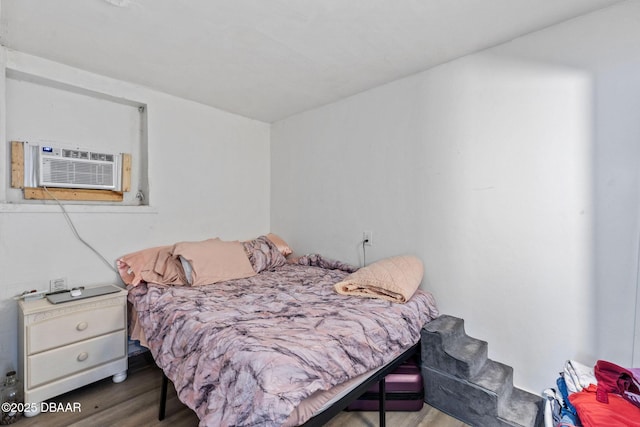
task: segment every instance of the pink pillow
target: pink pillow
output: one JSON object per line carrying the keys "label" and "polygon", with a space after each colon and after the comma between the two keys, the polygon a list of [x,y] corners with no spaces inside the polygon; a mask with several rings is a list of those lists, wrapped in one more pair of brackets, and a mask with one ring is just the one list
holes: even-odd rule
{"label": "pink pillow", "polygon": [[271,233],[269,233],[266,237],[272,242],[273,242],[278,249],[282,254],[282,255],[286,257],[292,253],[293,251],[285,241],[275,234]]}
{"label": "pink pillow", "polygon": [[117,263],[118,271],[122,279],[125,284],[135,286],[142,282],[163,284],[170,285],[183,285],[187,284],[182,267],[179,261],[172,257],[171,250],[173,246],[161,246],[142,250],[128,254],[118,259]]}
{"label": "pink pillow", "polygon": [[181,242],[174,245],[172,253],[177,260],[180,256],[191,264],[192,274],[190,283],[195,286],[217,283],[222,281],[249,277],[256,274],[244,250],[242,243],[235,241],[223,241],[217,238],[196,242]]}

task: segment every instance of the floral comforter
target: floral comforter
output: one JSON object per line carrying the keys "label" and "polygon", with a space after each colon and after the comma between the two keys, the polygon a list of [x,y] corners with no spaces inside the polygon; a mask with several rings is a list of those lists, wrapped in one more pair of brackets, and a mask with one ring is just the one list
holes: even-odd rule
{"label": "floral comforter", "polygon": [[280,426],[299,403],[315,391],[328,389],[353,377],[376,368],[390,361],[419,339],[422,325],[439,315],[434,300],[430,293],[418,290],[406,304],[398,304],[383,300],[338,295],[332,286],[354,270],[345,264],[332,262],[320,256],[302,257],[298,264],[287,264],[251,277],[197,287],[144,284],[129,288],[129,299],[137,311],[151,351],[157,363],[174,384],[180,400],[196,412],[200,420],[200,426]]}

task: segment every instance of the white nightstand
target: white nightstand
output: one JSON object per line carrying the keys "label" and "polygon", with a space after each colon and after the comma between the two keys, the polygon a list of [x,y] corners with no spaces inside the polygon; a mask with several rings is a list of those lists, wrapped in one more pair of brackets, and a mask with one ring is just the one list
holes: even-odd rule
{"label": "white nightstand", "polygon": [[[43,401],[112,375],[114,383],[124,381],[127,376],[127,339],[126,302],[127,291],[122,289],[117,292],[64,303],[52,304],[46,299],[19,302],[19,366],[18,373],[24,387],[24,399],[27,404],[38,404]],[[39,411],[24,412],[26,416],[36,415]]]}

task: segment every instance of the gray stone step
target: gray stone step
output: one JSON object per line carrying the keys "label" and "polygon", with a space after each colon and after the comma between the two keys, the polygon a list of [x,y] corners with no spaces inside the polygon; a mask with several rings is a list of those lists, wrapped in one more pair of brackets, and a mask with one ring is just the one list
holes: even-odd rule
{"label": "gray stone step", "polygon": [[517,427],[521,426],[536,427],[543,424],[543,410],[541,397],[514,387],[512,393],[504,409],[500,411],[500,417],[507,425]]}
{"label": "gray stone step", "polygon": [[487,391],[492,404],[490,413],[494,416],[499,416],[505,409],[508,405],[509,400],[513,391],[513,369],[507,365],[488,359],[485,364],[476,376],[470,379],[470,382]]}
{"label": "gray stone step", "polygon": [[[511,386],[500,385],[499,381],[483,376],[486,374],[504,378],[509,375],[497,364],[486,370],[479,381],[482,385],[424,366],[422,368],[425,391],[425,402],[434,407],[472,426],[493,427],[540,427],[542,422],[541,398]],[[493,390],[485,388],[486,385],[492,386]],[[486,364],[492,364],[497,362],[489,361]]]}
{"label": "gray stone step", "polygon": [[484,365],[487,359],[488,349],[487,342],[467,336],[464,329],[464,320],[446,315],[442,315],[425,325],[422,331],[422,354],[428,365],[459,377],[467,379],[475,376]]}
{"label": "gray stone step", "polygon": [[465,335],[463,320],[450,316],[441,316],[425,326],[422,331],[422,372],[425,390],[425,402],[450,415],[474,426],[491,427],[540,427],[543,423],[541,397],[513,387],[513,369],[509,366],[487,358],[488,343]]}

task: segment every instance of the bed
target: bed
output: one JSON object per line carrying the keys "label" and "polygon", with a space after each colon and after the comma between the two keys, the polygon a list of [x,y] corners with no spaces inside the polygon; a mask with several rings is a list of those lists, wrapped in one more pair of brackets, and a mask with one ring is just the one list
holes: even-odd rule
{"label": "bed", "polygon": [[[263,235],[257,239],[240,244],[253,273],[243,272],[248,276],[228,279],[226,271],[216,283],[205,283],[212,280],[201,264],[209,256],[195,256],[187,251],[179,255],[175,245],[168,247],[173,256],[164,256],[161,249],[144,255],[144,262],[140,262],[140,253],[119,259],[118,265],[129,291],[129,299],[136,314],[131,328],[149,349],[155,361],[175,387],[180,400],[198,414],[201,426],[294,426],[325,419],[317,415],[335,413],[326,409],[347,392],[356,393],[369,382],[383,378],[387,371],[416,349],[422,326],[439,315],[433,296],[417,288],[401,303],[393,301],[398,295],[361,296],[362,290],[348,294],[337,292],[339,285],[363,270],[315,254],[286,261],[282,249]],[[139,273],[144,269],[139,265],[153,265],[151,276]],[[220,266],[213,268],[219,276]],[[228,267],[229,259],[222,263]]]}

